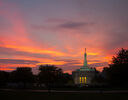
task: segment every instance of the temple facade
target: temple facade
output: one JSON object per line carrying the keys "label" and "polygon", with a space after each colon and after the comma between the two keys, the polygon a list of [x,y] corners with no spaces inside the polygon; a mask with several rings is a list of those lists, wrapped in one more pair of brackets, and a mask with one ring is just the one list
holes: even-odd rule
{"label": "temple facade", "polygon": [[88,67],[87,61],[87,57],[86,48],[85,49],[84,58],[84,62],[83,66],[79,69],[76,70],[72,72],[73,80],[74,78],[74,83],[77,85],[82,85],[82,86],[86,85],[93,84],[92,81],[92,80],[95,76],[95,69],[91,68]]}

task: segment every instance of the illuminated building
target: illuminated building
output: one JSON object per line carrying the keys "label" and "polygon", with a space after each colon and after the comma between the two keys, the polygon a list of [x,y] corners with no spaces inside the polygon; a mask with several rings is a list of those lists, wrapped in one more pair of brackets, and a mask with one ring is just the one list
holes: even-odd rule
{"label": "illuminated building", "polygon": [[80,85],[84,86],[85,85],[92,84],[92,79],[94,78],[95,74],[95,69],[91,68],[89,68],[87,64],[87,60],[86,47],[85,49],[84,60],[84,64],[81,68],[76,70],[72,72],[73,80],[74,78],[74,83]]}

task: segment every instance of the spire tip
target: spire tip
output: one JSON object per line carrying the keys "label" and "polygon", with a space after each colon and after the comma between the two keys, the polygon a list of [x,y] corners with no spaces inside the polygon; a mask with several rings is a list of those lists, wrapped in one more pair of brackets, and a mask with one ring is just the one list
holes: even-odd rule
{"label": "spire tip", "polygon": [[86,52],[86,47],[85,49],[85,54]]}

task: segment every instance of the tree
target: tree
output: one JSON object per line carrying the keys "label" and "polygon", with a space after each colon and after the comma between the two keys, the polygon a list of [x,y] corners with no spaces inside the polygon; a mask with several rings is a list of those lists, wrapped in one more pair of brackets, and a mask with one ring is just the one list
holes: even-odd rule
{"label": "tree", "polygon": [[0,87],[3,86],[1,87],[6,86],[6,83],[9,82],[9,72],[1,71],[0,72]]}
{"label": "tree", "polygon": [[12,82],[19,83],[23,83],[25,87],[26,83],[32,83],[34,80],[34,76],[32,72],[32,69],[29,67],[20,67],[15,70],[16,71],[11,72],[11,77],[10,75],[11,81]]}
{"label": "tree", "polygon": [[39,79],[39,83],[42,83],[46,85],[63,85],[67,83],[68,83],[68,81],[72,79],[71,75],[64,73],[63,73],[62,69],[57,67],[53,65],[40,65],[39,69],[40,71],[38,75]]}
{"label": "tree", "polygon": [[42,83],[46,84],[46,85],[55,83],[59,82],[58,78],[62,75],[62,69],[58,68],[53,65],[40,65],[39,69],[40,71],[38,76],[39,78],[39,82]]}
{"label": "tree", "polygon": [[95,70],[95,75],[92,80],[93,83],[99,83],[99,84],[103,82],[102,73],[101,73],[97,70],[96,69],[97,68],[94,68]]}
{"label": "tree", "polygon": [[123,47],[117,54],[116,56],[113,56],[111,64],[110,63],[109,68],[105,68],[103,71],[105,74],[105,76],[108,82],[112,85],[124,86],[128,86],[128,78],[127,80],[128,74],[128,50],[127,49],[123,49]]}
{"label": "tree", "polygon": [[71,75],[67,73],[63,73],[62,75],[61,82],[64,84],[73,83],[73,80],[72,75]]}

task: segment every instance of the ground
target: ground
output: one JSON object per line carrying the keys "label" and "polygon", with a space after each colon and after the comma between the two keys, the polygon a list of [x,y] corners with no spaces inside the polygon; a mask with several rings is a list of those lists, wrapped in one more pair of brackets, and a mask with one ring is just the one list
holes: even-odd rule
{"label": "ground", "polygon": [[4,91],[0,90],[0,96],[1,100],[128,100],[128,93],[99,93],[101,92],[97,93],[72,93],[74,92],[65,93],[61,92],[61,93],[56,92],[52,93],[44,92],[40,92],[24,91]]}

